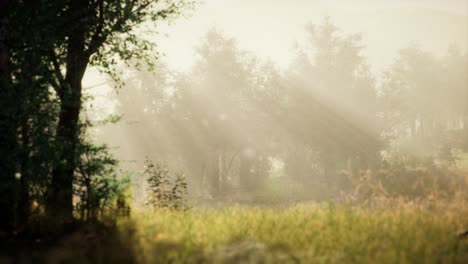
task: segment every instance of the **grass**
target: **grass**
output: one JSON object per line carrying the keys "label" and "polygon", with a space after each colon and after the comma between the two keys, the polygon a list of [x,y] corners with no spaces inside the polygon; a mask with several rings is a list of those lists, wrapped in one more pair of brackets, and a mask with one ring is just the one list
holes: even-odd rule
{"label": "grass", "polygon": [[431,207],[411,203],[398,206],[388,206],[370,209],[362,207],[340,206],[329,204],[304,204],[281,209],[246,207],[231,207],[223,209],[192,209],[184,212],[167,210],[136,212],[131,219],[121,220],[118,225],[123,239],[131,244],[137,262],[142,263],[468,263],[468,243],[466,239],[460,239],[455,233],[468,226],[468,208],[463,204],[431,202]]}

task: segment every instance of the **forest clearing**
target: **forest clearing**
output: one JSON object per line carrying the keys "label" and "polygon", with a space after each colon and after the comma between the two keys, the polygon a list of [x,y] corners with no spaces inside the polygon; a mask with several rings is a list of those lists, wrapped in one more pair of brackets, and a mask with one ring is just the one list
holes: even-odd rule
{"label": "forest clearing", "polygon": [[162,209],[151,212],[135,212],[131,218],[120,218],[108,232],[92,227],[86,226],[64,237],[44,251],[40,246],[29,252],[23,252],[22,263],[41,263],[48,259],[52,263],[465,263],[468,259],[468,234],[462,232],[468,221],[468,209],[466,203],[458,201],[445,202],[423,201],[419,202],[387,201],[380,200],[372,207],[365,207],[339,204],[317,203],[301,204],[284,208],[233,206],[220,209],[194,208],[181,211]]}
{"label": "forest clearing", "polygon": [[[465,205],[458,204],[459,208],[441,208],[434,210],[420,208],[416,205],[404,205],[400,208],[363,209],[329,205],[310,204],[312,205],[300,205],[285,209],[245,208],[238,207],[223,209],[219,211],[157,212],[149,216],[144,214],[135,218],[136,238],[135,244],[136,252],[143,253],[138,258],[144,263],[176,262],[181,263],[266,263],[456,263],[465,263],[468,259],[468,246],[466,235],[464,239],[457,235],[457,227],[462,227],[468,222],[468,212]],[[123,229],[127,225],[122,223]]]}
{"label": "forest clearing", "polygon": [[137,264],[172,263],[468,263],[468,2],[464,0],[275,0],[0,0],[0,263],[78,264],[133,263]]}

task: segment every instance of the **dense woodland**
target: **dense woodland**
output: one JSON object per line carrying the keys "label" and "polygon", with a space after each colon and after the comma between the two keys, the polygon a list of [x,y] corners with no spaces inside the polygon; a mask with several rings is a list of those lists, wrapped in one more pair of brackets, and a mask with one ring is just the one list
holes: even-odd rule
{"label": "dense woodland", "polygon": [[[161,61],[155,43],[137,32],[141,26],[156,28],[158,23],[174,19],[197,5],[186,0],[84,0],[62,1],[25,0],[0,0],[0,234],[0,240],[40,234],[61,233],[78,223],[103,222],[109,218],[128,217],[135,208],[168,208],[185,211],[193,207],[217,207],[241,205],[274,207],[307,202],[324,202],[367,205],[380,198],[421,201],[427,199],[466,199],[468,136],[468,59],[466,50],[453,45],[442,57],[413,45],[400,50],[392,65],[379,72],[372,70],[365,56],[365,44],[359,34],[348,34],[334,25],[333,18],[324,18],[321,23],[309,25],[303,29],[308,42],[291,52],[292,63],[285,69],[241,49],[234,38],[225,35],[221,29],[209,29],[195,49],[196,61],[188,72],[178,72]],[[106,96],[106,103],[116,107],[111,113],[103,113],[93,107],[95,96],[83,88],[83,77],[89,68],[97,69],[111,80],[112,92]]]}

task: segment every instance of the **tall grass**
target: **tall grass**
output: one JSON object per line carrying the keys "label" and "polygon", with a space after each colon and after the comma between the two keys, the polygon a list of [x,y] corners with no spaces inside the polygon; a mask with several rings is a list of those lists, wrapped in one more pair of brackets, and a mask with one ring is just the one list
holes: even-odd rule
{"label": "tall grass", "polygon": [[457,231],[468,227],[468,208],[463,201],[426,201],[422,203],[395,201],[393,206],[389,206],[390,201],[375,201],[386,206],[365,206],[337,205],[326,203],[303,204],[281,209],[250,207],[231,207],[223,209],[193,209],[185,211],[163,210],[136,212],[131,219],[121,221],[119,225],[123,238],[132,246],[139,263],[328,263],[468,263],[468,242],[456,235]]}

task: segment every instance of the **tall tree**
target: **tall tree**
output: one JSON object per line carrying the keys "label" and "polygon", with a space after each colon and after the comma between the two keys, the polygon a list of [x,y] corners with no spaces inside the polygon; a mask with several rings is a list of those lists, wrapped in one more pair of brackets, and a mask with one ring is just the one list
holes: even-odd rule
{"label": "tall tree", "polygon": [[[47,85],[40,88],[48,92],[50,98],[56,97],[59,110],[53,140],[56,150],[56,155],[51,172],[51,184],[48,189],[48,211],[60,221],[73,219],[73,182],[78,156],[77,150],[80,114],[82,106],[82,79],[89,65],[96,66],[118,78],[114,70],[119,61],[128,61],[138,59],[146,61],[150,67],[152,64],[154,44],[138,36],[134,29],[139,25],[147,21],[157,22],[176,14],[189,2],[182,0],[109,1],[103,0],[35,1],[16,1],[9,11],[8,16],[13,23],[10,27],[17,29],[10,43],[15,46],[15,55],[22,54],[24,59],[29,50],[35,57],[41,59],[36,62],[41,66],[46,66],[47,72],[42,72],[34,80],[42,79]],[[29,74],[20,70],[17,75]],[[23,60],[17,60],[13,63],[21,64]],[[22,26],[25,22],[29,27]],[[53,87],[53,93],[48,87]]]}
{"label": "tall tree", "polygon": [[[365,59],[362,54],[363,49],[359,35],[343,35],[333,23],[327,17],[321,25],[310,25],[307,29],[308,42],[305,49],[300,49],[296,59],[287,76],[290,88],[287,95],[290,99],[287,114],[293,118],[284,118],[289,123],[290,132],[296,136],[299,147],[294,149],[303,151],[302,156],[311,158],[310,165],[318,158],[323,172],[325,182],[330,186],[336,186],[337,169],[342,169],[347,167],[368,168],[375,160],[379,146],[379,133],[377,121],[376,94],[374,82]],[[301,145],[305,145],[316,152],[315,156]],[[294,168],[286,163],[286,168]],[[310,171],[303,173],[314,174]],[[309,170],[314,168],[309,166]]]}
{"label": "tall tree", "polygon": [[10,31],[8,15],[10,8],[11,1],[7,0],[1,0],[0,3],[0,104],[2,108],[0,116],[0,157],[2,157],[0,164],[0,208],[4,213],[5,217],[1,217],[0,224],[0,229],[11,230],[15,224],[16,212],[15,193],[16,185],[15,175],[16,167],[16,155],[17,151],[16,146],[16,127],[17,123],[16,116],[16,105],[14,100],[15,96],[14,91],[10,84],[11,80],[10,69],[10,51],[7,44],[7,40],[9,36]]}
{"label": "tall tree", "polygon": [[450,49],[447,55],[443,57],[438,57],[415,46],[411,46],[400,51],[395,61],[385,73],[381,89],[380,105],[387,125],[385,134],[392,140],[399,143],[401,150],[420,155],[434,155],[442,145],[446,144],[448,138],[454,138],[450,134],[465,127],[466,107],[467,103],[466,92],[467,82],[466,78],[467,64],[467,56],[454,48]]}

